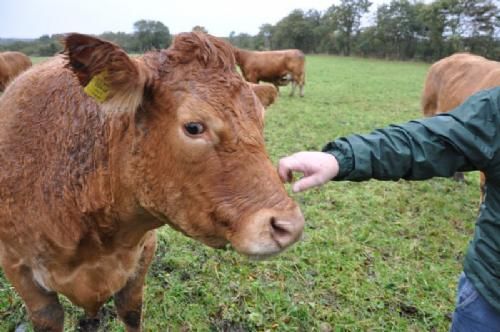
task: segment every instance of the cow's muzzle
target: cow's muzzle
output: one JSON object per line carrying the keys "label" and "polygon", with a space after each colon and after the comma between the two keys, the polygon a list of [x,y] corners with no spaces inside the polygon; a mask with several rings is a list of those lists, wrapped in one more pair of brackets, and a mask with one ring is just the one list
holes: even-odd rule
{"label": "cow's muzzle", "polygon": [[302,235],[304,226],[304,218],[299,208],[295,204],[293,209],[282,211],[284,210],[264,209],[259,211],[244,220],[241,227],[230,239],[232,245],[237,251],[250,257],[260,259],[275,255],[279,253],[300,239]]}

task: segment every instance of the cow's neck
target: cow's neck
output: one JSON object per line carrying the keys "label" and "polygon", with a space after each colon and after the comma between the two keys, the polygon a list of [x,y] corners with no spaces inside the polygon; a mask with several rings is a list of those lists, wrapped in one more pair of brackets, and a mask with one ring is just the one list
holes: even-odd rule
{"label": "cow's neck", "polygon": [[237,63],[238,64],[240,65],[244,63],[246,58],[247,58],[250,53],[249,51],[242,49],[236,49],[238,50],[234,53],[235,55],[235,59]]}
{"label": "cow's neck", "polygon": [[109,207],[106,218],[113,218],[114,228],[110,235],[113,241],[124,247],[131,247],[137,245],[148,231],[160,227],[163,223],[140,206],[135,198],[133,184],[126,182],[127,171],[130,166],[130,162],[133,158],[131,148],[134,144],[135,134],[135,126],[131,124],[133,120],[131,116],[125,114],[121,115],[114,115],[108,119],[109,137],[108,144],[109,162],[108,167],[109,171],[107,181],[109,181],[111,198]]}

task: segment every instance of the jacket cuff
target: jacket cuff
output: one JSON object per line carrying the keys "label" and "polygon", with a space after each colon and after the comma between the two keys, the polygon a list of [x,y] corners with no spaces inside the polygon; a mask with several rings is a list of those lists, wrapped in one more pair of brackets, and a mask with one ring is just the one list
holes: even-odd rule
{"label": "jacket cuff", "polygon": [[354,168],[354,160],[352,150],[349,144],[340,140],[336,140],[327,144],[327,145],[323,147],[322,152],[332,154],[336,158],[339,165],[339,172],[337,176],[333,180],[343,180]]}

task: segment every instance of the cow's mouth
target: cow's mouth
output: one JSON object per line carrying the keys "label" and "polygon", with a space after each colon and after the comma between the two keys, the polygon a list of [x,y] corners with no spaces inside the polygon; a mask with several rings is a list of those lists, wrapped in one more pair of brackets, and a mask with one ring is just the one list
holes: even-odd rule
{"label": "cow's mouth", "polygon": [[202,243],[212,248],[220,250],[224,250],[228,249],[229,243],[227,240],[215,237],[208,237],[200,239],[199,239]]}
{"label": "cow's mouth", "polygon": [[304,219],[298,207],[285,210],[273,208],[269,209],[261,209],[242,220],[235,232],[228,233],[228,239],[237,252],[248,257],[253,260],[263,260],[279,254],[301,238],[304,224]]}

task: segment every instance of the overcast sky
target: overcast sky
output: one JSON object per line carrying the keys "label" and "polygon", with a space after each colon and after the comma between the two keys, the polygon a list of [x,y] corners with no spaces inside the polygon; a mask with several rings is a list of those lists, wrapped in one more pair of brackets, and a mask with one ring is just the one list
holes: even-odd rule
{"label": "overcast sky", "polygon": [[[253,35],[257,34],[261,25],[267,23],[274,24],[287,15],[294,9],[300,8],[306,10],[311,8],[324,11],[333,4],[339,4],[339,0],[205,0],[198,1],[191,0],[39,0],[0,0],[0,38],[36,38],[46,34],[77,32],[92,34],[99,34],[106,31],[119,32],[133,32],[133,23],[141,19],[157,20],[163,22],[169,29],[172,34],[191,30],[196,25],[204,26],[210,33],[216,36],[228,36],[231,31],[238,33],[244,32]],[[372,11],[380,4],[390,0],[373,0]]]}

